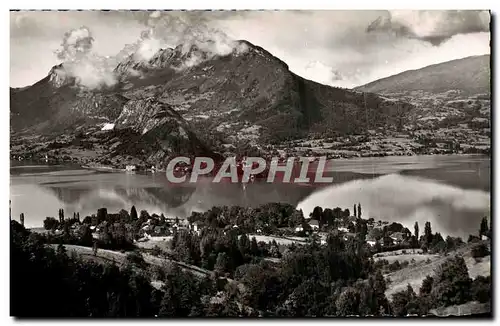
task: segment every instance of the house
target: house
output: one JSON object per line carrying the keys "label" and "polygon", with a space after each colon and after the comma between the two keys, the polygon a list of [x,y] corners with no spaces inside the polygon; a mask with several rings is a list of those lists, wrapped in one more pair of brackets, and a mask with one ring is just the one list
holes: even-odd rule
{"label": "house", "polygon": [[350,238],[352,238],[356,236],[356,234],[354,233],[349,233],[349,232],[345,234],[344,234],[343,238],[345,242],[346,241]]}
{"label": "house", "polygon": [[148,224],[144,225],[141,229],[145,231],[145,232],[149,232],[153,230],[154,227],[152,225]]}
{"label": "house", "polygon": [[[302,226],[303,225],[300,225],[295,228],[295,232],[300,232],[304,230]],[[258,232],[262,230],[260,230],[260,229],[256,231]]]}
{"label": "house", "polygon": [[134,171],[136,170],[136,166],[134,165],[128,165],[127,164],[126,169],[127,172]]}
{"label": "house", "polygon": [[484,235],[482,235],[481,238],[481,240],[485,241],[483,240],[488,240],[489,239],[488,236]]}
{"label": "house", "polygon": [[194,232],[198,232],[198,231],[200,227],[199,222],[195,221],[195,222],[191,224],[191,228]]}
{"label": "house", "polygon": [[368,245],[372,246],[370,247],[376,246],[374,245],[378,242],[374,239],[371,239],[366,241]]}
{"label": "house", "polygon": [[308,223],[310,226],[312,230],[319,230],[319,221],[314,219],[313,219],[308,222]]}
{"label": "house", "polygon": [[155,226],[152,231],[153,231],[154,234],[157,235],[165,234],[166,230],[165,227],[161,226]]}
{"label": "house", "polygon": [[338,230],[339,232],[348,233],[349,232],[347,228],[345,227],[339,227]]}
{"label": "house", "polygon": [[394,244],[399,244],[404,240],[404,236],[402,232],[395,232],[391,234],[390,237],[393,241]]}
{"label": "house", "polygon": [[115,126],[115,124],[111,123],[105,123],[101,129],[102,131],[113,130]]}

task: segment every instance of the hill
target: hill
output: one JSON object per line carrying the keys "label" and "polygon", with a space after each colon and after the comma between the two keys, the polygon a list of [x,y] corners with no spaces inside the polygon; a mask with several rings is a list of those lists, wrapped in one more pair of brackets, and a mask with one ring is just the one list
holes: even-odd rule
{"label": "hill", "polygon": [[483,55],[450,61],[416,70],[406,71],[396,75],[378,80],[356,88],[357,91],[372,92],[377,92],[386,98],[406,102],[412,104],[414,108],[407,117],[406,123],[412,133],[412,137],[425,146],[435,148],[431,153],[445,148],[464,153],[489,153],[491,140],[491,129],[490,55]]}
{"label": "hill", "polygon": [[419,69],[406,71],[389,77],[383,78],[355,88],[357,90],[365,92],[384,93],[392,93],[414,91],[425,91],[435,93],[440,93],[455,90],[467,95],[490,93],[490,55],[484,55],[480,56],[474,56],[433,65]]}

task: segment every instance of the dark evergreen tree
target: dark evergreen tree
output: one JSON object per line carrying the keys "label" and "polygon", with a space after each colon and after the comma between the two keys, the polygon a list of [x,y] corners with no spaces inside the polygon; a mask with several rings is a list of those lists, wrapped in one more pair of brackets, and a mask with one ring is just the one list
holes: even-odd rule
{"label": "dark evergreen tree", "polygon": [[134,205],[133,205],[131,209],[130,216],[132,221],[136,221],[138,218],[137,210],[136,209]]}
{"label": "dark evergreen tree", "polygon": [[482,218],[480,226],[479,235],[480,239],[484,234],[485,236],[489,235],[488,221],[486,216]]}
{"label": "dark evergreen tree", "polygon": [[431,244],[433,239],[433,236],[430,222],[426,222],[425,224],[424,231],[424,242],[427,246],[428,248]]}

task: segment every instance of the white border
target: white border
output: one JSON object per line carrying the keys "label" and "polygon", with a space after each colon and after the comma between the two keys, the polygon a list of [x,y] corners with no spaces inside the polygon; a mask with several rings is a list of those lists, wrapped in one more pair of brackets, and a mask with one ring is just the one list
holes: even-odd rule
{"label": "white border", "polygon": [[[160,2],[147,0],[135,1],[128,0],[114,1],[96,1],[92,0],[82,1],[55,0],[35,1],[19,0],[17,1],[2,1],[1,19],[2,23],[1,34],[4,46],[2,53],[2,84],[1,93],[3,105],[1,109],[2,119],[0,119],[2,138],[0,151],[1,176],[1,191],[0,212],[3,212],[4,227],[0,228],[3,234],[2,239],[4,244],[1,248],[3,261],[8,262],[9,256],[7,213],[7,197],[9,197],[8,151],[9,137],[9,119],[8,100],[9,73],[7,66],[9,51],[9,24],[10,17],[7,9],[93,9],[97,8],[110,9],[261,9],[371,9],[492,9],[495,13],[498,2],[480,0],[468,1],[439,2],[434,0],[421,0],[413,2],[405,1],[323,1],[317,0],[271,1],[267,0],[239,1],[228,1],[214,0],[210,1],[192,0]],[[10,316],[9,299],[9,270],[6,263],[1,270],[2,281],[0,291],[2,295],[1,303],[2,315],[9,324],[15,322]],[[494,313],[498,312],[499,297],[495,296],[495,302]],[[498,140],[495,133],[495,144],[494,153],[498,152]],[[496,127],[500,112],[494,114],[495,119],[494,123]],[[369,320],[370,323],[383,323],[383,320]],[[438,322],[424,320],[420,323],[431,324]],[[344,323],[344,321],[335,319],[327,322]],[[498,35],[494,34],[495,43],[498,48]],[[247,323],[252,321],[233,321],[239,323]],[[42,322],[52,326],[52,321]],[[495,249],[495,262],[498,254]],[[280,322],[275,320],[263,323]],[[175,321],[165,321],[169,323],[178,323]],[[497,185],[497,176],[493,182]],[[203,320],[203,322],[214,322],[209,320]],[[492,94],[496,94],[497,86]],[[304,323],[303,319],[296,322]],[[348,321],[352,323],[360,323],[355,321]],[[492,53],[492,55],[496,58],[496,53]],[[494,222],[498,221],[495,215]],[[495,285],[495,294],[498,292]],[[494,75],[498,76],[496,69]],[[494,247],[499,248],[495,243]],[[496,111],[495,107],[492,111]]]}

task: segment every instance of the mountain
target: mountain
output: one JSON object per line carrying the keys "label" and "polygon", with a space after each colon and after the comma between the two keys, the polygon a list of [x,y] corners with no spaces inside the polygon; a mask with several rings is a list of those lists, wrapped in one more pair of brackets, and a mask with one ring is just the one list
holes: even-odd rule
{"label": "mountain", "polygon": [[[131,55],[117,65],[113,72],[118,81],[115,85],[92,89],[81,87],[77,78],[70,76],[63,65],[55,66],[45,78],[31,86],[20,89],[10,89],[11,105],[11,129],[14,140],[23,135],[41,135],[47,140],[69,136],[51,146],[62,148],[68,147],[69,142],[83,143],[95,150],[99,149],[98,155],[106,162],[130,156],[148,164],[158,164],[174,154],[197,155],[240,145],[261,147],[265,145],[302,137],[333,136],[365,133],[368,129],[399,130],[412,109],[410,104],[385,99],[373,94],[326,86],[303,78],[292,73],[286,64],[262,48],[245,41],[237,41],[231,51],[221,54],[210,51],[214,44],[182,45],[172,49],[162,49],[147,61],[137,59],[135,55]],[[99,130],[106,124],[112,126],[110,131]],[[75,154],[67,151],[69,156]]]}
{"label": "mountain", "polygon": [[452,90],[456,90],[465,95],[478,94],[490,94],[490,55],[483,55],[481,56],[474,56],[433,65],[419,69],[406,71],[389,77],[377,80],[362,86],[357,87],[354,89],[365,92],[384,93],[392,93],[414,91],[423,91],[435,93],[440,93]]}
{"label": "mountain", "polygon": [[406,125],[419,142],[428,146],[452,149],[456,151],[476,153],[489,153],[491,141],[491,106],[490,73],[490,55],[482,55],[455,60],[433,65],[416,70],[405,71],[399,74],[378,80],[356,88],[355,90],[365,92],[375,92],[389,100],[403,101],[412,104],[414,108],[406,118]]}

